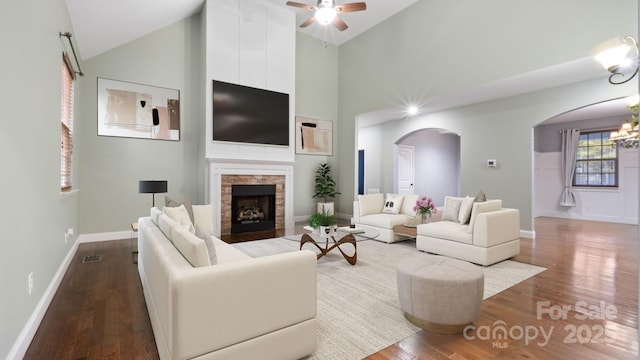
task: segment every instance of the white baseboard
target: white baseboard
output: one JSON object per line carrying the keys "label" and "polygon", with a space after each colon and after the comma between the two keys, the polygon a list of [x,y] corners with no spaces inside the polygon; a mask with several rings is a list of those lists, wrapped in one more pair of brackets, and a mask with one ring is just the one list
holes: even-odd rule
{"label": "white baseboard", "polygon": [[78,239],[78,243],[86,243],[106,241],[128,239],[132,238],[137,238],[137,232],[133,232],[132,230],[125,230],[123,231],[109,232],[101,233],[85,234],[81,234]]}
{"label": "white baseboard", "polygon": [[548,211],[539,211],[536,215],[536,217],[547,217],[567,219],[575,220],[594,221],[625,224],[629,224],[633,225],[638,224],[638,218],[622,218],[607,216],[583,215],[572,214],[564,212]]}
{"label": "white baseboard", "polygon": [[79,241],[76,241],[70,249],[51,281],[37,305],[7,356],[7,360],[22,359],[26,353],[45,314],[70,264],[78,249]]}
{"label": "white baseboard", "polygon": [[520,230],[520,237],[532,239],[535,239],[535,231],[524,230]]}

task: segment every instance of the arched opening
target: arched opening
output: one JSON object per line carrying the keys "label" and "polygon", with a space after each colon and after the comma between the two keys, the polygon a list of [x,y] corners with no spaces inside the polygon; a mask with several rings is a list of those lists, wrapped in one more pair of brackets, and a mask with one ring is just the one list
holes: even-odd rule
{"label": "arched opening", "polygon": [[403,136],[395,142],[394,151],[394,181],[393,188],[395,193],[413,193],[432,197],[437,206],[444,206],[444,196],[457,196],[460,191],[460,136],[445,129],[428,128],[414,131]]}
{"label": "arched opening", "polygon": [[[605,138],[609,132],[617,130],[626,119],[630,118],[630,111],[627,107],[628,103],[624,97],[586,106],[563,113],[541,122],[533,128],[533,209],[532,213],[534,218],[542,216],[573,219],[602,221],[619,223],[638,224],[638,151],[634,149],[625,149],[615,146],[615,153],[603,155],[607,158],[603,161],[598,160],[597,154],[586,153],[582,156],[588,159],[584,164],[589,173],[586,177],[594,186],[573,186],[572,190],[575,196],[575,206],[561,206],[559,201],[564,188],[562,162],[562,144],[561,131],[565,129],[579,129],[581,134],[582,144],[594,143],[593,152],[597,153],[600,147],[588,136]],[[614,176],[615,181],[596,186],[599,174],[605,170],[608,176]],[[602,169],[602,162],[613,164],[613,168]],[[581,146],[579,151],[584,152],[588,150]]]}

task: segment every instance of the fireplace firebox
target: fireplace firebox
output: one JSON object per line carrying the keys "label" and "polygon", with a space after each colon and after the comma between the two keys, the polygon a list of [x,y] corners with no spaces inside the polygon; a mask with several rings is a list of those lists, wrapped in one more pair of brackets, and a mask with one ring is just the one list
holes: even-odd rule
{"label": "fireplace firebox", "polygon": [[231,190],[231,214],[232,218],[231,225],[231,234],[269,230],[275,229],[275,224],[276,184],[268,184],[266,185],[232,185]]}

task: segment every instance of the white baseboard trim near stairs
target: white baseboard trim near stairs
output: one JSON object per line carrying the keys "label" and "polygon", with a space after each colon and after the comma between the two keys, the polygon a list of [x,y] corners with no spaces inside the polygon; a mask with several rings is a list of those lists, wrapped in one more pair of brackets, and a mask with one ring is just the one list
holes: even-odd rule
{"label": "white baseboard trim near stairs", "polygon": [[53,298],[56,293],[61,282],[68,268],[78,249],[79,241],[76,241],[67,254],[51,281],[37,305],[7,356],[6,359],[17,360],[23,358],[37,331],[43,318],[45,315]]}
{"label": "white baseboard trim near stairs", "polygon": [[520,233],[520,237],[532,239],[535,239],[535,231],[523,230],[521,228]]}

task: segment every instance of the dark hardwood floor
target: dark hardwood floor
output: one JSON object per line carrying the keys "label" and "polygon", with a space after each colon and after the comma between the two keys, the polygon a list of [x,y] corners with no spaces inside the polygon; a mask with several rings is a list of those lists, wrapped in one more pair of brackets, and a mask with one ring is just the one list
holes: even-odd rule
{"label": "dark hardwood floor", "polygon": [[[638,226],[544,218],[537,218],[536,223],[536,240],[522,239],[521,252],[514,260],[547,267],[546,271],[483,301],[480,317],[474,323],[478,330],[467,333],[471,340],[462,335],[441,335],[421,331],[368,357],[367,360],[396,359],[401,360],[420,359],[637,359],[638,352]],[[158,357],[136,266],[131,262],[130,241],[126,240],[81,244],[26,354],[25,359],[154,359]],[[571,306],[564,319],[553,320],[547,312],[536,318],[539,306],[555,315],[560,306]],[[547,341],[540,332],[535,339],[525,339],[517,329],[526,329],[533,338],[533,327],[551,334]],[[492,338],[491,334],[501,324],[512,332],[503,339]],[[82,257],[101,253],[104,259],[99,263],[82,264]],[[601,314],[598,309],[616,308],[617,314]],[[591,311],[595,318],[582,320],[581,312]],[[229,241],[248,241],[251,236],[247,235]],[[292,233],[301,233],[302,223]],[[276,232],[274,236],[290,235]],[[612,340],[611,343],[596,343]],[[565,343],[572,340],[579,343]]]}

